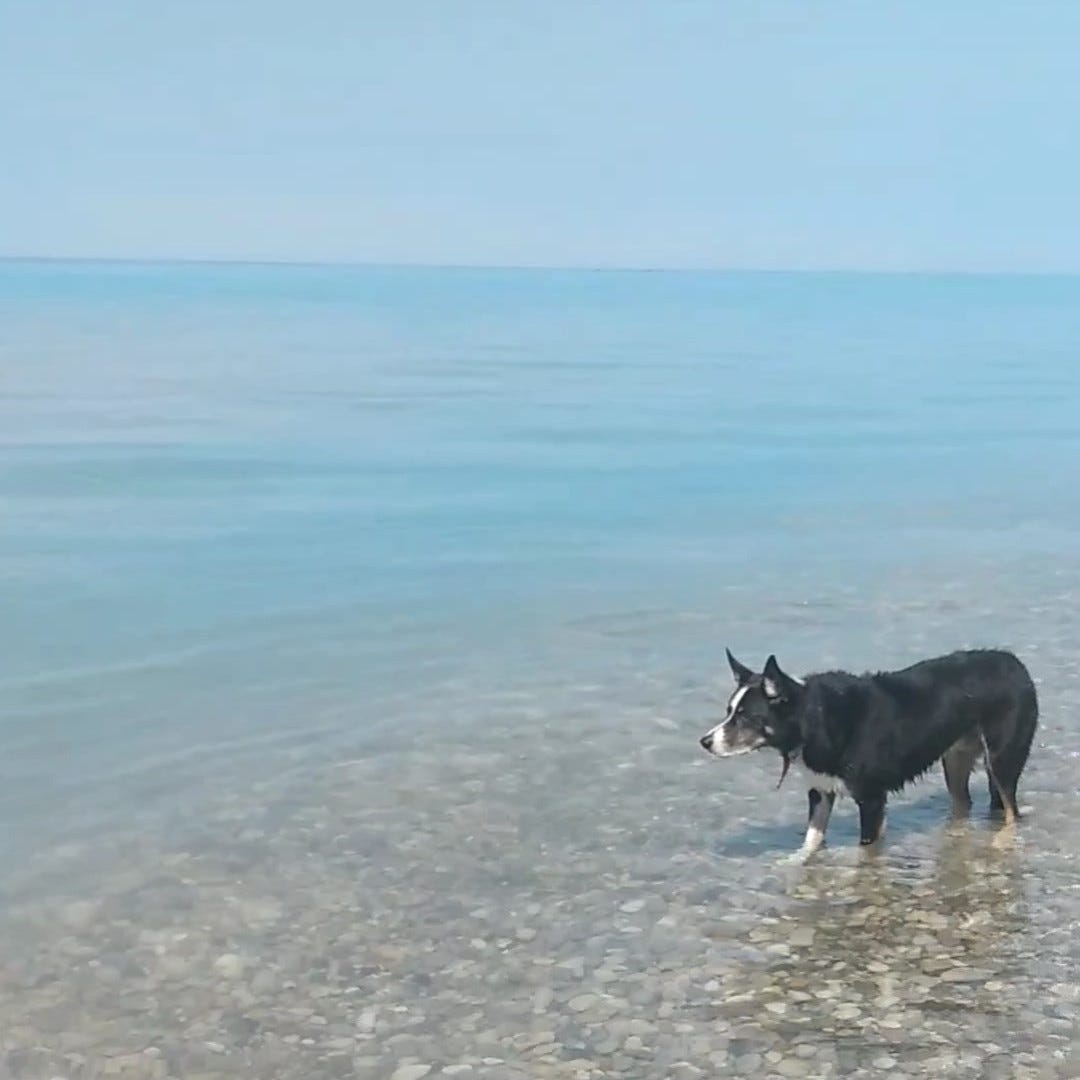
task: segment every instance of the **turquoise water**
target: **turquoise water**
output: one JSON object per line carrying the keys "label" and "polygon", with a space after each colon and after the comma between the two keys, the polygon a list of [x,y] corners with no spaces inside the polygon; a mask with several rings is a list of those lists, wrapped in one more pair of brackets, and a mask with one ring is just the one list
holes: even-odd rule
{"label": "turquoise water", "polygon": [[[1074,467],[1080,447],[1080,279],[1058,278],[575,272],[5,262],[0,267],[0,555],[5,617],[0,627],[0,805],[5,820],[53,826],[60,796],[65,820],[148,808],[196,777],[286,745],[295,758],[360,745],[406,724],[379,704],[479,664],[488,672],[528,658],[568,620],[640,609],[703,609],[723,617],[725,589],[736,585],[779,596],[933,564],[964,567],[974,558],[1071,556],[1080,514]],[[757,645],[757,630],[731,627],[732,644]]]}
{"label": "turquoise water", "polygon": [[[371,1078],[453,1075],[489,1080],[815,1076],[1073,1077],[1080,1033],[1075,772],[1079,691],[1080,526],[1080,279],[506,271],[0,262],[0,1012],[0,1070],[14,1077]],[[1043,719],[1020,801],[1033,809],[1008,847],[980,813],[952,826],[938,777],[891,802],[886,846],[868,866],[856,862],[852,808],[838,807],[826,851],[808,868],[778,868],[800,839],[806,796],[793,781],[776,793],[776,760],[706,761],[696,745],[727,697],[724,645],[752,664],[774,650],[788,669],[891,667],[965,644],[1016,647],[1039,683]]]}

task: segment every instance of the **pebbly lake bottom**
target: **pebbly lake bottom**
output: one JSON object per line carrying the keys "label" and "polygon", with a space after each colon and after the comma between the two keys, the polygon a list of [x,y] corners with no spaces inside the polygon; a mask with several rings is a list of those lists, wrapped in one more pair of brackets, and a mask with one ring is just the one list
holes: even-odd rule
{"label": "pebbly lake bottom", "polygon": [[[1074,807],[1080,742],[1071,716],[1080,698],[1073,618],[1080,595],[1079,568],[1061,563],[1005,574],[992,566],[936,579],[922,574],[883,583],[876,593],[832,590],[802,600],[734,593],[725,611],[632,611],[568,622],[511,674],[499,669],[396,697],[393,733],[378,744],[280,765],[269,754],[260,773],[236,773],[165,820],[139,819],[45,843],[5,877],[0,984],[0,1074],[13,1077],[282,1078],[626,1078],[922,1076],[1063,1078],[1080,1076],[1080,837]],[[749,655],[764,640],[787,642],[792,666],[898,664],[963,644],[1009,644],[1028,662],[1040,686],[1042,724],[1020,794],[1029,812],[1012,838],[985,816],[986,792],[977,777],[973,818],[950,824],[944,785],[936,773],[890,804],[888,835],[879,853],[858,852],[853,806],[839,804],[826,850],[804,867],[782,861],[800,843],[806,799],[794,776],[777,793],[778,763],[771,758],[706,761],[695,742],[728,690],[720,659],[732,626],[744,626]]]}

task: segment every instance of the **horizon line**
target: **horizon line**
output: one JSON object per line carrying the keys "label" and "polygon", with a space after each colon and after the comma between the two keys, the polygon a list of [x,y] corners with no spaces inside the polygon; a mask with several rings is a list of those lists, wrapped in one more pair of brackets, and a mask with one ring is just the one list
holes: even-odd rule
{"label": "horizon line", "polygon": [[966,268],[823,266],[658,265],[568,263],[520,263],[389,260],[185,256],[54,255],[0,253],[0,263],[95,264],[147,266],[213,266],[352,269],[452,270],[531,272],[716,274],[813,275],[1000,277],[1080,277],[1080,269],[1016,269]]}

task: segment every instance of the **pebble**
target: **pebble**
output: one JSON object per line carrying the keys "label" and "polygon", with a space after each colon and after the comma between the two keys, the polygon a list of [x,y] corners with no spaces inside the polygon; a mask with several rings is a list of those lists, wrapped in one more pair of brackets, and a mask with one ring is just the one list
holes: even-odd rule
{"label": "pebble", "polygon": [[944,972],[940,975],[941,980],[945,982],[971,982],[984,980],[989,973],[972,968],[962,967],[956,967]]}
{"label": "pebble", "polygon": [[559,967],[567,970],[576,978],[580,979],[584,977],[585,967],[585,958],[578,956],[559,963]]}
{"label": "pebble", "polygon": [[568,1005],[571,1010],[578,1013],[587,1011],[597,1003],[598,999],[596,995],[592,994],[582,994],[574,997],[569,1000]]}
{"label": "pebble", "polygon": [[809,1065],[805,1060],[788,1058],[780,1061],[775,1066],[776,1070],[781,1076],[788,1077],[803,1077],[808,1075],[809,1071]]}
{"label": "pebble", "polygon": [[391,1080],[420,1080],[431,1072],[433,1066],[429,1064],[407,1064],[401,1065],[392,1073]]}
{"label": "pebble", "polygon": [[218,957],[213,964],[213,968],[218,975],[227,979],[236,979],[241,978],[247,969],[247,965],[243,958],[233,953],[227,953]]}
{"label": "pebble", "polygon": [[554,1031],[544,1030],[546,1031],[532,1032],[516,1036],[512,1041],[516,1049],[521,1050],[526,1050],[541,1045],[551,1043],[555,1041],[555,1035]]}
{"label": "pebble", "polygon": [[701,1069],[689,1062],[676,1062],[671,1066],[669,1074],[672,1080],[696,1080],[704,1074]]}
{"label": "pebble", "polygon": [[264,996],[272,994],[277,988],[278,982],[276,975],[272,972],[264,969],[256,973],[251,980],[251,987],[252,993],[258,996]]}
{"label": "pebble", "polygon": [[79,900],[67,904],[60,910],[60,919],[70,929],[81,931],[88,929],[98,918],[101,906],[95,901]]}

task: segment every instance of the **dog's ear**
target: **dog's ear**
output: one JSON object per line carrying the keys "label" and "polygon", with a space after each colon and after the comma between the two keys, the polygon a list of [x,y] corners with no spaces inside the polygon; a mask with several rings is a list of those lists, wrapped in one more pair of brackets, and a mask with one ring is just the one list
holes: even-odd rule
{"label": "dog's ear", "polygon": [[775,655],[769,655],[763,670],[763,689],[766,697],[771,701],[787,700],[794,696],[801,684],[795,679],[783,672],[776,659]]}
{"label": "dog's ear", "polygon": [[753,676],[753,672],[748,668],[739,662],[733,655],[729,649],[725,649],[729,665],[735,678],[736,682],[739,687],[746,685]]}

